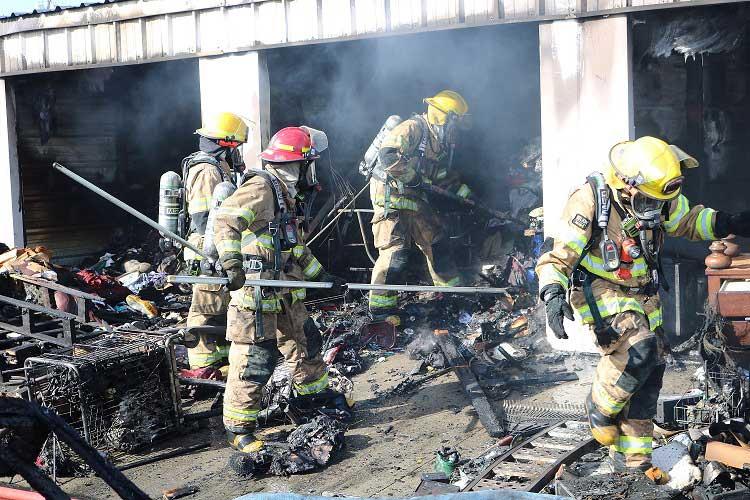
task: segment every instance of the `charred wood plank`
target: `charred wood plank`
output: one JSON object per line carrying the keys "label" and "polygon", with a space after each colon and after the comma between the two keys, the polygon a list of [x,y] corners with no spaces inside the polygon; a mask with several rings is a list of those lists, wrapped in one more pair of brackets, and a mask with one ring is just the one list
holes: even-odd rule
{"label": "charred wood plank", "polygon": [[503,423],[502,415],[499,417],[491,405],[489,400],[474,374],[469,367],[465,359],[459,352],[450,335],[436,335],[438,343],[448,362],[453,368],[460,381],[465,393],[469,398],[476,411],[481,422],[491,437],[502,437],[506,432]]}

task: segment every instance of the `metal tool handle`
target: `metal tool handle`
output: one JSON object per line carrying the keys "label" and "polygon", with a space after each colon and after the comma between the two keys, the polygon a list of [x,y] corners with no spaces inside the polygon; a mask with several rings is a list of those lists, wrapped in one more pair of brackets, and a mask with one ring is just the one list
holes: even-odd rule
{"label": "metal tool handle", "polygon": [[[312,282],[288,280],[249,279],[248,279],[247,279],[244,286],[257,286],[273,288],[298,288],[321,289],[327,289],[332,288],[333,283],[329,282]],[[167,277],[167,281],[171,283],[203,284],[214,285],[225,285],[229,284],[229,279],[224,277],[213,277],[185,275],[171,275]]]}
{"label": "metal tool handle", "polygon": [[64,166],[57,162],[53,162],[53,167],[68,177],[129,213],[143,222],[186,247],[190,249],[205,259],[213,262],[213,259],[204,254],[203,251],[178,235],[149,218],[139,211],[131,207],[117,198],[108,193],[92,183],[71,171]]}

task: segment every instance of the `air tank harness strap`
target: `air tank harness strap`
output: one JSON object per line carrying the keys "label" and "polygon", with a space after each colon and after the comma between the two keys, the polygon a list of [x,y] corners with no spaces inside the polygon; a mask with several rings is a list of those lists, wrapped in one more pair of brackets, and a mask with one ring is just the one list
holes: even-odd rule
{"label": "air tank harness strap", "polygon": [[608,346],[617,339],[619,335],[610,323],[605,322],[602,317],[592,290],[592,284],[596,277],[590,273],[583,270],[578,271],[583,275],[583,289],[584,297],[594,321],[594,332],[598,342],[601,347]]}

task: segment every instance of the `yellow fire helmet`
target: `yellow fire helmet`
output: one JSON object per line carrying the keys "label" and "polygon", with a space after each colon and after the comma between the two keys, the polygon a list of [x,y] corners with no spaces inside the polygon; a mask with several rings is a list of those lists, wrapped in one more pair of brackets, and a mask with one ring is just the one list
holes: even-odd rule
{"label": "yellow fire helmet", "polygon": [[204,137],[212,139],[236,142],[247,143],[249,129],[247,124],[243,118],[231,112],[220,112],[208,116],[203,122],[203,126],[195,131],[195,133]]}
{"label": "yellow fire helmet", "polygon": [[676,146],[668,144],[662,140],[647,135],[634,141],[627,141],[621,142],[612,147],[609,154],[610,166],[606,180],[613,189],[622,189],[627,185],[633,186],[646,197],[663,201],[673,199],[680,194],[683,181],[682,168],[694,168],[698,166],[697,160]]}
{"label": "yellow fire helmet", "polygon": [[447,113],[453,113],[459,117],[462,117],[468,113],[468,105],[465,99],[457,92],[450,90],[442,90],[434,96],[422,99],[428,106],[428,121],[432,124],[437,125],[441,125],[445,124]]}

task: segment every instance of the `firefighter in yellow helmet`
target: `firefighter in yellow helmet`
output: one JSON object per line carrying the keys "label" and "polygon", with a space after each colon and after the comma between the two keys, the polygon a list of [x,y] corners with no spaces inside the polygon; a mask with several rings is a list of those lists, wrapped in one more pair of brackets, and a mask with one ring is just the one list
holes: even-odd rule
{"label": "firefighter in yellow helmet", "polygon": [[[188,240],[199,248],[202,248],[213,193],[216,186],[225,181],[235,184],[235,172],[241,171],[244,167],[238,147],[248,140],[248,126],[242,118],[233,113],[221,112],[206,117],[202,127],[195,132],[199,137],[199,150],[184,159],[182,163],[182,176],[185,188],[185,198],[190,221]],[[219,285],[194,285],[192,300],[187,320],[188,332],[188,356],[192,377],[207,378],[222,364],[226,364],[228,349],[223,335],[229,298],[225,289]],[[184,248],[184,258],[192,272],[198,274],[202,258],[189,249]],[[190,328],[195,328],[199,333],[191,333]],[[213,334],[208,327],[217,327]]]}
{"label": "firefighter in yellow helmet", "polygon": [[[420,184],[436,184],[451,190],[461,197],[470,197],[471,191],[467,185],[461,184],[451,166],[458,129],[468,124],[468,104],[459,93],[444,89],[433,97],[424,98],[427,108],[425,113],[411,117],[394,127],[383,140],[375,169],[380,173],[372,176],[370,192],[374,210],[373,225],[374,243],[379,252],[371,278],[371,284],[401,284],[410,249],[415,245],[425,257],[434,284],[440,286],[456,286],[460,279],[448,246],[448,237],[441,229],[440,221],[428,201],[424,192],[418,189]],[[375,322],[385,320],[397,325],[401,322],[396,314],[397,292],[371,291],[369,297],[369,308]]]}
{"label": "firefighter in yellow helmet", "polygon": [[698,167],[697,161],[677,147],[652,137],[642,137],[635,141],[622,142],[611,148],[608,168],[604,174],[595,171],[569,198],[563,212],[563,227],[551,251],[541,257],[536,268],[550,328],[558,338],[567,338],[563,325],[563,318],[573,319],[574,308],[584,323],[591,326],[602,354],[586,404],[592,435],[602,444],[608,446],[615,465],[624,469],[645,469],[651,465],[653,419],[665,368],[665,340],[662,328],[662,311],[658,294],[660,275],[659,253],[665,236],[685,237],[692,240],[711,240],[733,234],[750,236],[750,212],[733,215],[699,205],[692,205],[681,192],[683,180],[682,169]]}

